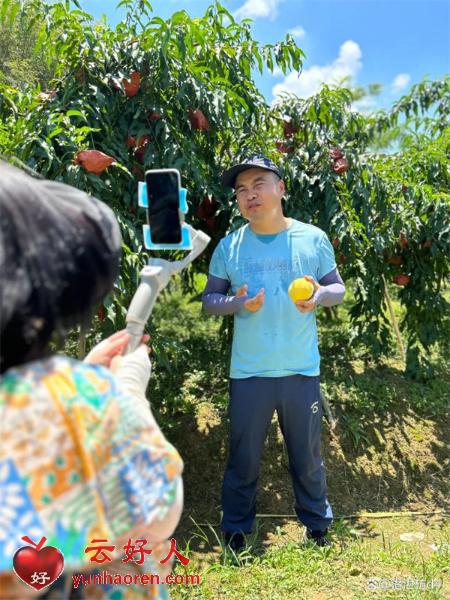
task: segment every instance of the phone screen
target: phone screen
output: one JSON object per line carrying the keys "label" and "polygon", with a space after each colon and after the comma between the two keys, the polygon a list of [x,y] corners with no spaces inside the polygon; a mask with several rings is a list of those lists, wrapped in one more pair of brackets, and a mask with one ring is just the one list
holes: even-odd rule
{"label": "phone screen", "polygon": [[148,218],[152,243],[163,244],[177,244],[181,242],[181,226],[179,216],[179,180],[176,172],[147,172],[146,178],[148,201]]}

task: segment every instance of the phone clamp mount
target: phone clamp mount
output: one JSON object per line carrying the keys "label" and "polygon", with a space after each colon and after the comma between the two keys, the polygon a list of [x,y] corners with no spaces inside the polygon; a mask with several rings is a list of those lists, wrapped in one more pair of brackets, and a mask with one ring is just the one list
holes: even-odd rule
{"label": "phone clamp mount", "polygon": [[[196,230],[184,222],[184,217],[188,210],[186,189],[180,187],[179,194],[179,212],[182,235],[180,244],[156,244],[151,241],[150,229],[149,225],[143,225],[144,243],[145,247],[150,250],[171,250],[176,249],[191,250],[182,260],[173,261],[157,258],[149,259],[148,263],[142,270],[140,274],[141,282],[132,299],[126,315],[126,331],[131,334],[131,339],[126,349],[125,353],[131,352],[137,348],[141,342],[145,326],[150,316],[157,298],[161,291],[167,286],[172,275],[179,273],[201,254],[210,241],[210,237],[201,230]],[[140,182],[138,192],[138,207],[148,208],[147,186],[145,182]]]}
{"label": "phone clamp mount", "polygon": [[[168,250],[173,249],[192,250],[192,239],[191,241],[189,226],[184,223],[185,215],[188,211],[187,198],[187,190],[184,188],[179,188],[179,216],[181,227],[181,242],[176,244],[166,244],[154,243],[152,240],[150,230],[150,226],[147,224],[143,226],[144,244],[147,250]],[[138,193],[138,206],[141,208],[149,208],[149,203],[146,182],[139,182]]]}

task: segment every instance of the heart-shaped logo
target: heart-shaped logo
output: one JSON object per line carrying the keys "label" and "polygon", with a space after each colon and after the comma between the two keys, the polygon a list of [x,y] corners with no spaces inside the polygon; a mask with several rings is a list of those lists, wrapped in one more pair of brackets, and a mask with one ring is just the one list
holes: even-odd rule
{"label": "heart-shaped logo", "polygon": [[14,570],[20,579],[28,585],[38,591],[52,584],[60,575],[64,568],[64,559],[63,555],[57,548],[50,546],[42,548],[47,538],[42,538],[38,545],[27,538],[25,539],[35,547],[25,546],[17,550],[13,558],[13,564]]}

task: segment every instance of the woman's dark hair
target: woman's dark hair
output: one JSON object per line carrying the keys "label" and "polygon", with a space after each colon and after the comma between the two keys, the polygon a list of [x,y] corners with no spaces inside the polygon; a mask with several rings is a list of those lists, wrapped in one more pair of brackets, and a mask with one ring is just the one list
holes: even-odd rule
{"label": "woman's dark hair", "polygon": [[49,353],[50,341],[58,334],[62,337],[69,329],[88,322],[96,305],[110,292],[119,270],[121,238],[118,224],[111,209],[98,200],[77,189],[62,183],[35,179],[0,160],[0,373],[11,367],[44,357]]}

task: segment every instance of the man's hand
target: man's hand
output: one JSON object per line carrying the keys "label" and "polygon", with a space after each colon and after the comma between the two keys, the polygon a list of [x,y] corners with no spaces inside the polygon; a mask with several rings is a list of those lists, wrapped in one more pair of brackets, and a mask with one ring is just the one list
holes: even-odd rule
{"label": "man's hand", "polygon": [[[246,300],[244,304],[244,308],[251,312],[256,312],[263,306],[264,302],[264,288],[261,288],[257,294],[253,297]],[[248,289],[248,285],[244,284],[237,290],[235,296],[238,297],[247,296]]]}
{"label": "man's hand", "polygon": [[306,275],[303,277],[308,281],[313,284],[314,288],[313,294],[310,300],[300,300],[295,303],[298,310],[302,313],[306,313],[311,311],[315,309],[317,304],[314,300],[314,297],[317,291],[322,286],[310,276]]}

